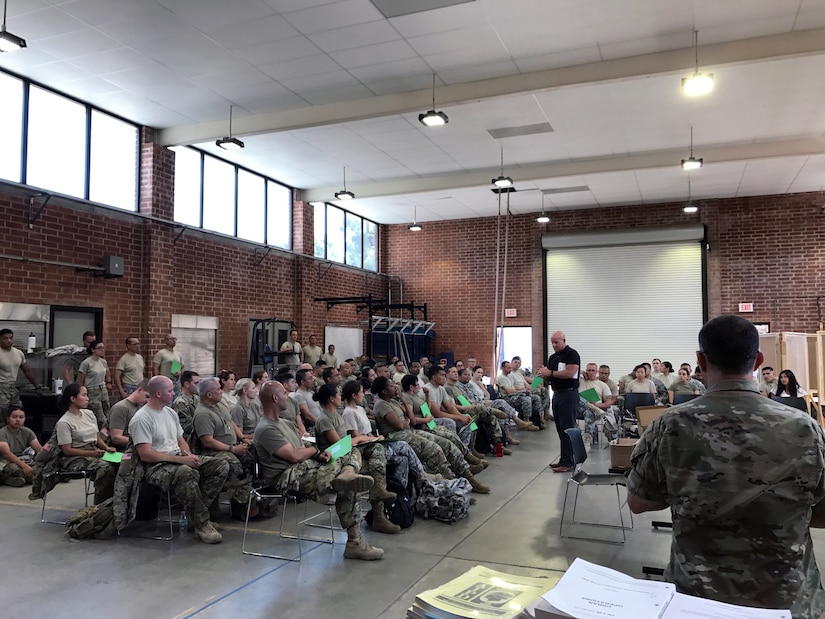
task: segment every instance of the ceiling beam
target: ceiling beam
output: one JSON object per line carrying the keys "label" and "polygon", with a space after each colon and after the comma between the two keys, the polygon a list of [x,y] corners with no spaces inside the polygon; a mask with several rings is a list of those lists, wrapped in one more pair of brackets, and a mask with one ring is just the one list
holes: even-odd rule
{"label": "ceiling beam", "polygon": [[[654,169],[678,166],[687,151],[683,149],[643,152],[610,157],[536,163],[522,167],[507,166],[507,174],[513,178],[517,188],[520,181],[524,182],[544,179],[645,169]],[[499,175],[499,167],[465,173],[399,179],[365,184],[349,183],[348,188],[360,198],[370,198],[477,187],[491,187],[491,179]],[[806,156],[825,153],[825,137],[813,138],[799,138],[775,141],[704,146],[696,153],[703,158],[705,166],[716,163],[796,156]],[[302,199],[306,201],[335,201],[334,194],[341,187],[326,187],[302,191]]]}
{"label": "ceiling beam", "polygon": [[[665,73],[691,72],[694,67],[694,48],[690,47],[654,53],[437,87],[437,101],[441,108],[495,98],[512,96],[570,86],[610,81],[636,79]],[[245,136],[306,128],[421,111],[432,106],[432,89],[423,89],[404,93],[377,96],[364,99],[312,106],[233,119],[234,136]],[[716,66],[758,62],[790,56],[825,54],[825,29],[813,29],[706,45],[701,46],[701,69],[711,69]],[[158,143],[169,146],[208,142],[224,136],[226,132],[226,118],[218,121],[160,129],[157,134]]]}

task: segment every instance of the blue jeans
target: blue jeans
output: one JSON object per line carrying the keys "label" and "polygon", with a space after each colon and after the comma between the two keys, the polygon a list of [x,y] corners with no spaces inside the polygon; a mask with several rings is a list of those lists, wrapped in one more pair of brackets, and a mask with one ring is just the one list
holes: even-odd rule
{"label": "blue jeans", "polygon": [[559,462],[560,466],[573,467],[572,445],[570,440],[564,431],[567,429],[576,427],[576,413],[579,397],[578,391],[575,389],[564,391],[554,392],[552,402],[552,408],[554,416],[554,420],[560,441],[561,451]]}

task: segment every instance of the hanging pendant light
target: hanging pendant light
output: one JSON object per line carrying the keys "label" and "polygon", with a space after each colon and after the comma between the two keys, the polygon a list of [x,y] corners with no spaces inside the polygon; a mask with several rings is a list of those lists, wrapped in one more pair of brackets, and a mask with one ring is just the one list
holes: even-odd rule
{"label": "hanging pendant light", "polygon": [[541,213],[536,219],[537,223],[544,224],[549,223],[550,219],[547,215],[546,216],[544,203],[545,201],[545,195],[546,194],[542,193],[542,204]]}
{"label": "hanging pendant light", "polygon": [[707,94],[712,91],[714,83],[712,73],[702,73],[699,71],[698,54],[698,31],[694,31],[695,70],[693,75],[687,78],[682,78],[682,88],[685,95],[690,96],[699,96]]}
{"label": "hanging pendant light", "polygon": [[433,76],[432,99],[432,109],[425,113],[419,114],[418,118],[421,123],[426,126],[429,127],[443,126],[449,122],[449,118],[444,112],[435,110],[435,85],[436,76],[434,72]]}
{"label": "hanging pendant light", "polygon": [[417,205],[414,205],[414,220],[412,224],[408,228],[408,230],[414,232],[418,232],[423,229],[421,225],[417,223]]}
{"label": "hanging pendant light", "polygon": [[218,147],[228,151],[232,151],[242,149],[245,147],[244,143],[240,140],[232,136],[232,118],[233,106],[230,104],[229,125],[229,135],[219,139],[215,142]]}
{"label": "hanging pendant light", "polygon": [[500,147],[500,174],[497,178],[491,179],[491,183],[496,187],[493,191],[500,190],[510,190],[514,184],[512,177],[504,176],[503,163],[503,147]]}
{"label": "hanging pendant light", "polygon": [[339,191],[334,194],[335,198],[339,200],[351,200],[355,198],[355,194],[352,192],[347,190],[346,185],[346,168],[344,165],[343,172],[343,190]]}
{"label": "hanging pendant light", "polygon": [[703,166],[703,158],[694,158],[693,143],[693,128],[691,125],[690,132],[690,154],[689,158],[681,160],[681,165],[682,169],[687,171],[699,169]]}

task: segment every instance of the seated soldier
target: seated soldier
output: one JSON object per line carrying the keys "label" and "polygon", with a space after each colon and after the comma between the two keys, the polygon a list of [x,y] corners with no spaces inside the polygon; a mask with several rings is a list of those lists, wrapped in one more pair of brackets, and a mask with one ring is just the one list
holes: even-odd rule
{"label": "seated soldier", "polygon": [[530,399],[531,411],[530,421],[535,425],[540,428],[542,427],[543,417],[543,410],[549,409],[550,402],[543,403],[541,396],[534,392],[530,382],[526,379],[524,371],[521,367],[522,359],[518,356],[514,356],[511,362],[511,367],[512,371],[510,375],[514,389],[518,392],[523,393]]}
{"label": "seated soldier", "polygon": [[[698,390],[700,395],[704,395],[706,392],[706,388],[703,382],[697,379],[692,375],[688,382],[694,389]],[[692,374],[693,371],[692,366],[688,363],[681,363],[680,368],[684,368],[687,370],[688,374]]]}
{"label": "seated soldier", "polygon": [[42,449],[34,432],[29,428],[25,427],[25,412],[20,408],[13,408],[7,417],[8,425],[0,429],[0,481],[6,485],[14,487],[20,487],[32,482],[34,457]]}
{"label": "seated soldier", "polygon": [[253,442],[266,484],[277,492],[297,491],[314,500],[333,492],[337,493],[335,506],[341,525],[348,534],[344,554],[345,558],[364,560],[376,560],[382,558],[384,550],[369,545],[362,537],[360,529],[361,514],[359,501],[355,493],[371,490],[374,482],[371,477],[359,474],[361,463],[360,451],[356,450],[331,462],[329,452],[321,452],[316,446],[304,447],[295,425],[280,418],[280,413],[288,407],[288,397],[286,389],[277,381],[269,381],[261,388],[262,417],[253,435]]}
{"label": "seated soldier", "polygon": [[[315,391],[321,386],[325,383],[323,379],[323,373],[326,368],[328,364],[322,359],[315,363],[312,369],[314,381],[312,385],[311,391]],[[297,371],[296,373],[296,382],[297,380]]]}
{"label": "seated soldier", "polygon": [[[289,397],[293,399],[298,405],[304,426],[307,428],[314,427],[317,417],[321,412],[317,402],[313,401],[313,390],[315,383],[314,377],[312,373],[306,370],[298,370],[295,375],[297,388]],[[330,368],[325,368],[324,373],[325,371]]]}
{"label": "seated soldier", "polygon": [[230,416],[233,422],[241,429],[243,436],[250,439],[260,417],[260,412],[258,396],[258,388],[251,378],[242,378],[235,383],[234,394],[237,398],[237,402],[230,412]]}
{"label": "seated soldier", "polygon": [[348,382],[357,380],[357,378],[354,374],[354,368],[352,360],[345,360],[341,365],[339,369],[341,379],[340,384],[342,385]]}
{"label": "seated soldier", "polygon": [[216,500],[228,477],[230,468],[228,463],[220,459],[193,455],[183,436],[183,431],[177,414],[169,407],[174,397],[174,385],[170,379],[164,376],[155,376],[148,381],[149,402],[135,414],[130,423],[131,436],[139,461],[124,460],[118,475],[118,498],[115,502],[115,518],[119,530],[128,524],[131,509],[128,486],[129,476],[124,474],[125,469],[136,464],[143,468],[142,480],[171,493],[182,505],[194,525],[194,531],[199,540],[205,543],[214,544],[222,541],[222,537],[209,519],[209,506]]}
{"label": "seated soldier", "polygon": [[608,385],[598,378],[599,371],[596,363],[588,363],[579,381],[579,394],[593,390],[598,400],[580,398],[580,405],[585,423],[585,434],[590,434],[593,443],[598,443],[598,431],[595,424],[596,420],[609,414],[615,425],[618,414],[618,408],[614,408],[617,398],[613,396]]}
{"label": "seated soldier", "polygon": [[129,424],[135,413],[147,403],[149,395],[146,389],[148,380],[144,378],[126,398],[119,401],[110,408],[108,420],[101,431],[104,437],[108,436],[108,441],[119,451],[123,451],[129,444]]}
{"label": "seated soldier", "polygon": [[[298,403],[294,398],[289,397],[286,409],[282,411],[280,415],[281,419],[292,421],[296,426],[301,437],[309,436],[309,434],[304,426]],[[277,375],[276,381],[282,384],[289,395],[293,393],[297,390],[297,383],[292,373],[282,373]]]}
{"label": "seated soldier", "polygon": [[[249,495],[252,489],[251,478],[247,473],[250,468],[254,468],[254,455],[249,453],[248,443],[238,440],[237,427],[219,405],[223,395],[219,380],[215,377],[208,377],[201,380],[198,386],[200,402],[193,419],[194,432],[200,444],[202,454],[226,461],[230,468],[226,489],[230,491],[230,514],[234,519],[245,520]],[[253,505],[250,515],[257,516],[259,512],[258,507]],[[213,515],[218,516],[218,509],[213,509]]]}
{"label": "seated soldier", "polygon": [[532,400],[528,398],[526,393],[516,390],[513,383],[512,370],[512,366],[510,361],[504,360],[500,366],[500,371],[495,380],[495,385],[501,398],[510,405],[517,410],[522,420],[531,422],[535,426],[541,429],[543,425],[535,423],[532,419]]}
{"label": "seated soldier", "polygon": [[172,407],[178,414],[179,420],[184,433],[184,440],[189,441],[192,435],[193,427],[192,422],[194,415],[199,403],[199,398],[197,391],[200,380],[199,374],[193,371],[186,370],[181,373],[180,380],[180,393],[173,402]]}
{"label": "seated soldier", "polygon": [[611,394],[614,398],[618,398],[619,392],[619,388],[616,382],[610,378],[610,366],[603,364],[599,366],[598,378],[609,387]]}
{"label": "seated soldier", "polygon": [[[495,445],[502,442],[503,431],[499,420],[507,419],[507,413],[481,404],[474,404],[468,400],[469,404],[463,404],[458,400],[464,397],[459,385],[459,372],[455,366],[448,366],[445,378],[446,382],[443,386],[448,397],[452,402],[458,412],[476,419],[476,424],[485,428],[488,436],[492,438],[492,453],[496,453]],[[511,455],[512,451],[502,445],[502,454]],[[482,454],[475,452],[475,441],[473,445],[473,454],[481,458]],[[443,408],[446,403],[442,403]]]}
{"label": "seated soldier", "polygon": [[[521,420],[518,416],[518,411],[501,399],[492,400],[489,393],[485,387],[480,387],[472,380],[474,372],[478,372],[480,380],[483,371],[479,365],[471,369],[467,367],[459,371],[459,379],[456,386],[464,397],[473,404],[485,405],[491,409],[499,420],[503,435],[508,444],[517,445],[521,443],[510,435],[509,422],[512,421],[518,429],[528,431],[539,431],[532,423]],[[503,417],[497,412],[504,413]]]}
{"label": "seated soldier", "polygon": [[778,384],[778,380],[773,367],[767,366],[761,367],[761,373],[762,379],[759,383],[759,389],[763,396],[770,397],[770,395],[776,388]]}

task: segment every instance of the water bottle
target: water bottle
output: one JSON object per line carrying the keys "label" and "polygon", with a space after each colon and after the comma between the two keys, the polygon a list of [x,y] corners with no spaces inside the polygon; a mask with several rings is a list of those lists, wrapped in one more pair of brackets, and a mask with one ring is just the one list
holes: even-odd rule
{"label": "water bottle", "polygon": [[495,452],[496,457],[503,457],[503,443],[499,441],[499,442],[496,443]]}
{"label": "water bottle", "polygon": [[188,531],[188,522],[186,512],[182,511],[180,515],[179,523],[179,537],[184,539],[187,535]]}

